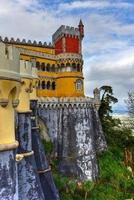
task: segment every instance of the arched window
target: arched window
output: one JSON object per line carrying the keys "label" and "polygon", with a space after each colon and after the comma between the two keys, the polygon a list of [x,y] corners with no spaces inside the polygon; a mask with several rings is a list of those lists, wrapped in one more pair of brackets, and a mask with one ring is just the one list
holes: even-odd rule
{"label": "arched window", "polygon": [[70,67],[70,63],[66,63],[66,67]]}
{"label": "arched window", "polygon": [[47,88],[49,91],[50,87],[50,81],[48,81],[47,84]]}
{"label": "arched window", "polygon": [[40,80],[38,83],[38,86],[39,90],[41,85],[40,84]]}
{"label": "arched window", "polygon": [[45,81],[42,81],[42,89],[45,89]]}
{"label": "arched window", "polygon": [[56,86],[55,82],[52,82],[52,90],[55,90]]}
{"label": "arched window", "polygon": [[78,79],[75,84],[76,88],[76,90],[82,90],[82,83],[83,85],[82,80]]}
{"label": "arched window", "polygon": [[76,65],[77,64],[73,63],[72,64],[73,71],[76,71]]}
{"label": "arched window", "polygon": [[40,67],[40,64],[37,60],[36,65],[36,66],[39,71]]}
{"label": "arched window", "polygon": [[48,71],[49,73],[50,69],[50,64],[48,63],[46,67],[46,71]]}
{"label": "arched window", "polygon": [[42,63],[41,66],[42,71],[45,71],[45,63]]}
{"label": "arched window", "polygon": [[61,63],[61,67],[64,67],[65,66],[64,63]]}
{"label": "arched window", "polygon": [[77,71],[80,72],[80,64],[78,64],[77,67]]}
{"label": "arched window", "polygon": [[50,71],[55,72],[55,65],[53,64],[51,69],[53,69]]}

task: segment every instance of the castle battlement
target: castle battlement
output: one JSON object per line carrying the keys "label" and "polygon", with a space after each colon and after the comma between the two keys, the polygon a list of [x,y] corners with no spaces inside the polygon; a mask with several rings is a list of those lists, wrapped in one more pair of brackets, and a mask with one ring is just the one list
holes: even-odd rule
{"label": "castle battlement", "polygon": [[54,42],[60,37],[65,34],[66,35],[70,36],[71,38],[71,36],[74,37],[74,36],[79,37],[80,36],[79,29],[77,28],[72,27],[63,25],[61,26],[60,27],[55,33],[54,33],[52,37],[52,41]]}
{"label": "castle battlement", "polygon": [[9,38],[8,37],[2,38],[0,35],[0,41],[1,41],[8,44],[24,45],[30,46],[45,47],[49,48],[53,48],[53,46],[51,42],[47,43],[48,42],[44,42],[44,43],[40,41],[38,43],[35,39],[34,41],[24,39],[20,40],[19,38],[15,39],[13,37]]}

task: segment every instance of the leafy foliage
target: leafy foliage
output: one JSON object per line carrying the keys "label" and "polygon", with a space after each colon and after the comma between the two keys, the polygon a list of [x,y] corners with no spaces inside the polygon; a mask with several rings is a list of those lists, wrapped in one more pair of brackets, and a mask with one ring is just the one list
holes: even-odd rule
{"label": "leafy foliage", "polygon": [[101,104],[99,110],[100,121],[101,119],[102,123],[104,119],[108,117],[110,120],[110,115],[112,112],[112,105],[110,104],[118,102],[117,98],[113,96],[113,90],[111,86],[102,86],[100,89],[101,94],[102,92],[101,99]]}

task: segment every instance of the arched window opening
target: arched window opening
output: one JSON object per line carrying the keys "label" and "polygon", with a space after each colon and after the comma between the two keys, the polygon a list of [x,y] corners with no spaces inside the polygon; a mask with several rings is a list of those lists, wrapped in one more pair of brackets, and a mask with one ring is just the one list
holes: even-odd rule
{"label": "arched window opening", "polygon": [[42,63],[41,66],[42,71],[45,71],[45,63]]}
{"label": "arched window opening", "polygon": [[64,63],[61,63],[61,67],[64,67],[65,66]]}
{"label": "arched window opening", "polygon": [[55,82],[52,82],[52,90],[55,90],[56,86]]}
{"label": "arched window opening", "polygon": [[40,67],[40,64],[37,60],[36,65],[36,67],[39,71]]}
{"label": "arched window opening", "polygon": [[49,91],[50,87],[50,81],[48,81],[47,84],[47,88]]}
{"label": "arched window opening", "polygon": [[77,67],[77,71],[80,72],[80,64],[78,64]]}
{"label": "arched window opening", "polygon": [[45,81],[42,81],[42,89],[45,89]]}
{"label": "arched window opening", "polygon": [[40,90],[41,83],[40,85],[40,80],[38,83],[38,87]]}
{"label": "arched window opening", "polygon": [[53,64],[51,69],[53,69],[50,71],[55,72],[55,65]]}
{"label": "arched window opening", "polygon": [[76,71],[76,64],[74,63],[72,63],[73,70]]}
{"label": "arched window opening", "polygon": [[70,63],[66,63],[66,67],[70,67]]}
{"label": "arched window opening", "polygon": [[50,64],[48,63],[46,67],[46,71],[48,71],[49,73],[50,69]]}
{"label": "arched window opening", "polygon": [[76,84],[75,87],[76,85],[76,90],[82,90],[82,80],[78,79],[80,80],[77,80],[75,84]]}

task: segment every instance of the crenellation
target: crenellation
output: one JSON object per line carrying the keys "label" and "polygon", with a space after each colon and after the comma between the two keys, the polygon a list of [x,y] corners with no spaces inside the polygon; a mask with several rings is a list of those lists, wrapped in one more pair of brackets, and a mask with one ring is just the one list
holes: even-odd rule
{"label": "crenellation", "polygon": [[41,41],[37,42],[36,40],[32,41],[30,40],[26,41],[26,39],[23,39],[21,40],[18,38],[15,40],[12,36],[10,40],[8,37],[6,37],[3,39],[0,35],[0,41],[8,44],[15,44],[22,45],[20,44],[24,45],[35,46],[40,47],[44,47],[53,48],[53,46],[51,42],[50,41],[48,45],[47,42],[42,43]]}
{"label": "crenellation", "polygon": [[14,43],[15,41],[13,37],[11,37],[10,42],[10,43]]}
{"label": "crenellation", "polygon": [[9,41],[8,37],[5,37],[3,41],[8,43]]}
{"label": "crenellation", "polygon": [[32,44],[31,40],[27,40],[29,41],[26,43],[31,45]]}
{"label": "crenellation", "polygon": [[38,43],[39,46],[42,46],[42,42],[40,40]]}
{"label": "crenellation", "polygon": [[66,26],[62,25],[53,35],[52,38],[53,42],[57,40],[59,37],[60,39],[61,34],[63,37],[63,34],[67,35],[71,37],[75,36],[79,37],[80,36],[79,29],[74,27]]}
{"label": "crenellation", "polygon": [[24,39],[23,38],[21,43],[23,44],[26,44],[26,40]]}
{"label": "crenellation", "polygon": [[15,42],[19,44],[20,44],[20,39],[18,37]]}

